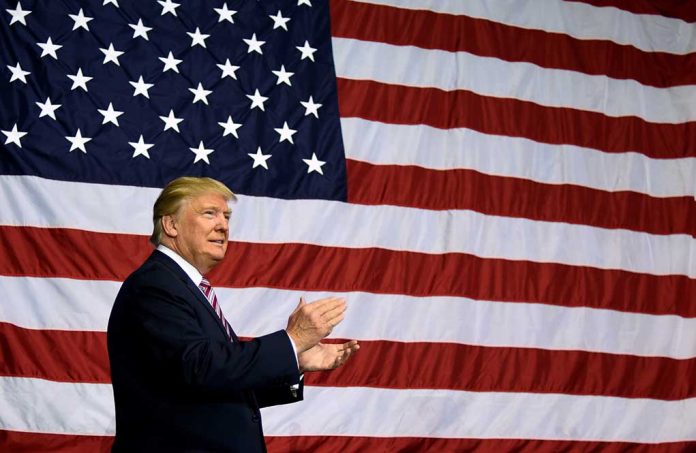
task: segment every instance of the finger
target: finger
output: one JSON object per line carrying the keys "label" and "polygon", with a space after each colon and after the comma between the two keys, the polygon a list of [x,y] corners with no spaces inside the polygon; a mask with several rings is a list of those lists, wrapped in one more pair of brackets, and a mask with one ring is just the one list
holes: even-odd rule
{"label": "finger", "polygon": [[340,366],[344,364],[350,357],[353,353],[353,351],[351,350],[345,350],[337,359],[337,366]]}
{"label": "finger", "polygon": [[303,308],[306,304],[304,297],[300,297],[300,300],[298,304],[292,312],[291,315],[293,315],[295,314]]}
{"label": "finger", "polygon": [[342,322],[345,317],[345,312],[342,312],[331,318],[327,319],[325,317],[324,321],[333,329],[336,326],[341,322]]}
{"label": "finger", "polygon": [[334,307],[333,309],[332,309],[325,312],[321,314],[321,317],[324,321],[329,322],[332,320],[345,313],[347,306],[345,304]]}
{"label": "finger", "polygon": [[345,304],[345,299],[337,297],[330,297],[315,301],[309,304],[312,310],[316,310],[322,314],[328,311],[333,309],[338,306]]}
{"label": "finger", "polygon": [[337,351],[341,353],[347,350],[354,350],[356,345],[357,345],[357,341],[356,340],[352,340],[336,346],[338,346],[338,347]]}
{"label": "finger", "polygon": [[355,352],[360,349],[360,346],[356,340],[352,340],[344,345],[344,350],[348,351],[349,355]]}

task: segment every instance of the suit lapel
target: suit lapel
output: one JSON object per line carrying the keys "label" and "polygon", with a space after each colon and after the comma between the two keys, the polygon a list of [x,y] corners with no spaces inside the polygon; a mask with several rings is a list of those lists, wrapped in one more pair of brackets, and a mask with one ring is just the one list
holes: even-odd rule
{"label": "suit lapel", "polygon": [[[178,264],[162,252],[155,250],[151,256],[151,259],[153,259],[160,263],[180,281],[184,284],[197,302],[203,305],[208,312],[216,321],[218,326],[224,334],[226,336],[228,336],[222,321],[217,314],[208,300],[200,289],[183,270]],[[231,328],[233,341],[238,341],[238,337]]]}

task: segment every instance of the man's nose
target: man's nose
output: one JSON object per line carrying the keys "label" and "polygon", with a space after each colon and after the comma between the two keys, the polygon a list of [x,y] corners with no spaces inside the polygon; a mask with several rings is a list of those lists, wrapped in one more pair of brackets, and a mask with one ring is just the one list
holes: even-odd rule
{"label": "man's nose", "polygon": [[229,227],[229,219],[224,216],[225,215],[220,215],[219,217],[218,215],[218,220],[216,223],[216,230],[221,231],[227,231]]}

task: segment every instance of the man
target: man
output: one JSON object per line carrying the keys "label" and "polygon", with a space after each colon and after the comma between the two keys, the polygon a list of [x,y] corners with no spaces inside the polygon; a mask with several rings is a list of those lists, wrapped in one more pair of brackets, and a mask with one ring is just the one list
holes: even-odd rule
{"label": "man", "polygon": [[108,327],[108,344],[116,411],[116,436],[113,451],[165,452],[204,451],[255,452],[265,451],[259,407],[301,401],[303,392],[302,372],[326,370],[342,365],[359,347],[355,340],[340,345],[320,343],[343,318],[346,306],[343,299],[328,298],[307,304],[302,300],[289,318],[287,328],[246,342],[240,341],[225,318],[215,294],[204,276],[224,258],[228,243],[229,202],[234,199],[233,193],[221,183],[212,179],[184,177],[175,180],[165,187],[154,205],[153,216],[154,228],[151,240],[157,248],[141,267],[125,280],[113,306]]}

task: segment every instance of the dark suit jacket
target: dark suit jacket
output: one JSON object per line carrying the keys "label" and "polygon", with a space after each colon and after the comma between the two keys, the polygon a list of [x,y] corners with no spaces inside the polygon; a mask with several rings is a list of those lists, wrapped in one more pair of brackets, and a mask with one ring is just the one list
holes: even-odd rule
{"label": "dark suit jacket", "polygon": [[[245,342],[229,342],[222,324],[204,295],[178,265],[163,253],[155,250],[145,263],[125,280],[114,304],[108,324],[108,345],[116,413],[116,436],[114,451],[180,452],[185,451],[205,451],[256,452],[265,451],[259,407],[302,400],[302,391],[296,359],[288,336],[283,330]],[[290,386],[297,383],[301,386],[294,395]]]}

